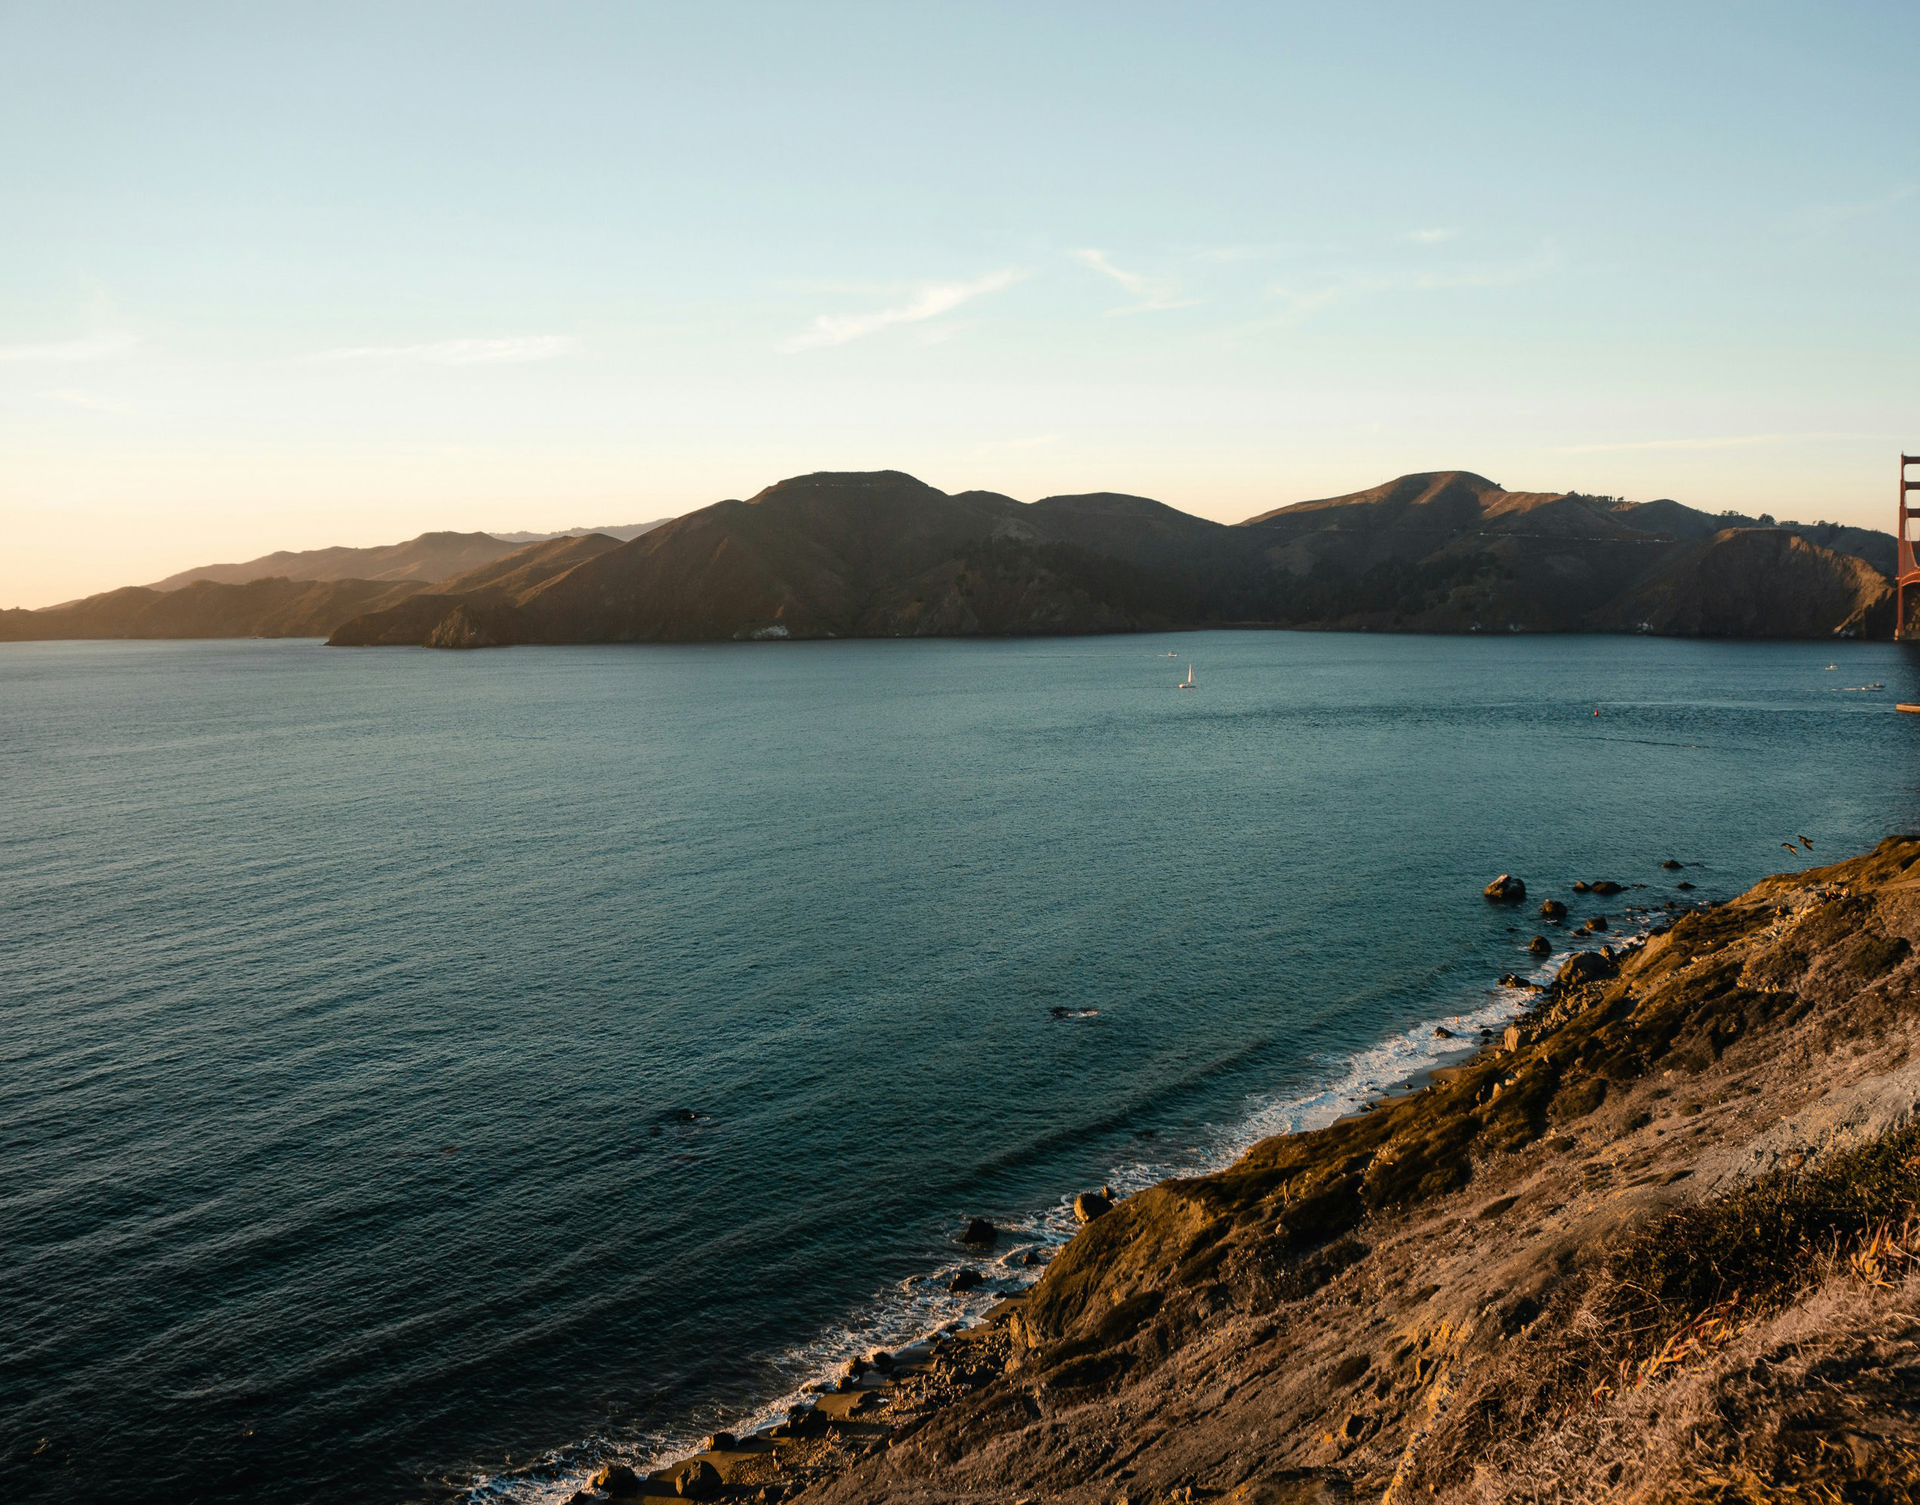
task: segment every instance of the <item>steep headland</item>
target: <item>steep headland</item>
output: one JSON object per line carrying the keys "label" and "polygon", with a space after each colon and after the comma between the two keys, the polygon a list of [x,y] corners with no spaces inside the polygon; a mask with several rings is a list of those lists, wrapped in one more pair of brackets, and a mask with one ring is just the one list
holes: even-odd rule
{"label": "steep headland", "polygon": [[1577,952],[1503,1038],[1433,1084],[1316,1132],[1264,1140],[1228,1170],[1150,1188],[1088,1222],[1026,1294],[1004,1301],[986,1327],[937,1343],[912,1363],[869,1368],[768,1436],[734,1441],[632,1486],[654,1494],[726,1484],[730,1497],[833,1502],[1031,1502],[1586,1501],[1910,1501],[1920,1483],[1920,1010],[1920,837],[1896,837],[1863,858],[1765,881],[1733,902],[1690,912],[1616,952]]}

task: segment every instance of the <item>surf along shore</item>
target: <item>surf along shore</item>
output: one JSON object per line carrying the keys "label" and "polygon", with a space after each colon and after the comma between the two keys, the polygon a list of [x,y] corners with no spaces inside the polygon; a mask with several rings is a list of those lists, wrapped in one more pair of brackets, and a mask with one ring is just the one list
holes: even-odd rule
{"label": "surf along shore", "polygon": [[612,1464],[574,1499],[661,1497],[839,1502],[1278,1502],[1452,1500],[1906,1501],[1920,1491],[1920,836],[1894,837],[1863,858],[1763,881],[1736,900],[1691,911],[1614,952],[1576,952],[1499,1040],[1419,1089],[1318,1130],[1262,1140],[1228,1169],[1145,1189],[1087,1223],[1028,1290],[1001,1302],[981,1325],[849,1367],[838,1389],[753,1438],[716,1437],[707,1451],[644,1477]]}

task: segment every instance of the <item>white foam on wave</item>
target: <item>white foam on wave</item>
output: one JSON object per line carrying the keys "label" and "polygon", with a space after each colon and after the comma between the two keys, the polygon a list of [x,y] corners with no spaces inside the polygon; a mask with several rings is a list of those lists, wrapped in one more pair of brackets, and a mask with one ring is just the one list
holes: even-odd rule
{"label": "white foam on wave", "polygon": [[[786,1418],[792,1406],[808,1403],[851,1358],[880,1349],[897,1352],[948,1328],[967,1326],[981,1319],[1000,1298],[1035,1282],[1043,1270],[1011,1264],[1025,1248],[1038,1248],[1050,1255],[1077,1232],[1070,1192],[1012,1224],[1003,1225],[992,1259],[960,1257],[874,1296],[849,1322],[772,1358],[783,1381],[778,1395],[748,1413],[686,1418],[682,1424],[641,1438],[626,1438],[616,1451],[643,1471],[662,1467],[696,1452],[707,1434],[722,1427],[739,1434],[753,1433]],[[1422,1075],[1481,1050],[1484,1032],[1496,1032],[1525,1009],[1535,996],[1522,988],[1491,989],[1476,1006],[1424,1021],[1352,1054],[1322,1058],[1322,1085],[1307,1092],[1251,1096],[1245,1112],[1230,1123],[1208,1128],[1178,1157],[1129,1159],[1112,1166],[1107,1182],[1118,1195],[1130,1195],[1174,1176],[1192,1176],[1226,1168],[1262,1138],[1322,1128],[1418,1081]],[[546,1464],[479,1481],[465,1497],[475,1505],[560,1505],[582,1486],[589,1470],[566,1467],[557,1454]],[[970,1265],[988,1277],[986,1283],[962,1294],[946,1289],[953,1274]],[[566,1451],[571,1457],[615,1451],[591,1438]],[[1552,969],[1534,967],[1528,980],[1544,983]]]}

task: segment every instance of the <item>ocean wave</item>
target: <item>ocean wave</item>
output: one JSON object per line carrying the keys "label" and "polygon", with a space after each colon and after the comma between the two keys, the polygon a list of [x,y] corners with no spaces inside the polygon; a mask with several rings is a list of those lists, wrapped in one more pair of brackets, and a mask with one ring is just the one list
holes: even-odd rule
{"label": "ocean wave", "polygon": [[[1071,1204],[1079,1187],[1002,1225],[992,1258],[958,1256],[875,1294],[846,1321],[769,1358],[776,1380],[765,1403],[743,1410],[686,1415],[673,1425],[618,1440],[587,1438],[511,1470],[477,1479],[462,1497],[471,1505],[559,1505],[579,1489],[599,1462],[618,1457],[644,1470],[661,1468],[699,1450],[706,1436],[722,1428],[744,1436],[771,1426],[827,1388],[850,1359],[881,1349],[896,1352],[924,1343],[934,1335],[980,1321],[997,1301],[1037,1281],[1046,1261],[1078,1231]],[[1177,1156],[1128,1158],[1111,1165],[1105,1183],[1119,1196],[1132,1195],[1171,1177],[1199,1175],[1228,1167],[1261,1139],[1321,1128],[1397,1092],[1419,1086],[1430,1072],[1470,1056],[1528,1005],[1534,995],[1524,988],[1497,987],[1479,995],[1478,1002],[1386,1036],[1361,1050],[1308,1063],[1321,1084],[1309,1091],[1253,1095],[1232,1122],[1204,1128]],[[953,1276],[968,1267],[981,1271],[983,1283],[963,1293],[948,1289]],[[1546,981],[1550,968],[1534,967],[1527,980]],[[1019,1263],[1028,1250],[1040,1254],[1037,1267]]]}

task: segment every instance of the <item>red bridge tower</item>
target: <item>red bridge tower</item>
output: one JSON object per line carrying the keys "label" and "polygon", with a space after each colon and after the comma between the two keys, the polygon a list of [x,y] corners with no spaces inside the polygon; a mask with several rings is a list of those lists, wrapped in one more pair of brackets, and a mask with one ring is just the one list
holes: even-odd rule
{"label": "red bridge tower", "polygon": [[1920,490],[1920,480],[1908,480],[1908,467],[1920,465],[1920,456],[1909,456],[1902,453],[1901,460],[1897,540],[1896,583],[1896,641],[1904,637],[1907,621],[1904,592],[1911,586],[1920,586],[1920,564],[1916,563],[1915,541],[1909,531],[1908,493]]}

